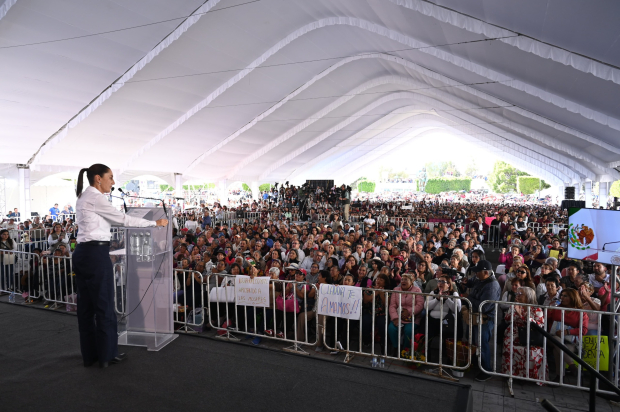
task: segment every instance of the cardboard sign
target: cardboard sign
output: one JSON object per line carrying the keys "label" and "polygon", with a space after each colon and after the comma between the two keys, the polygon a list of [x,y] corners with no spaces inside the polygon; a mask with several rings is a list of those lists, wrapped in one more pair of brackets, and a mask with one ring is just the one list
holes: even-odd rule
{"label": "cardboard sign", "polygon": [[235,287],[236,303],[237,305],[246,306],[269,307],[269,277],[256,277],[252,279],[248,276],[240,275],[235,276]]}
{"label": "cardboard sign", "polygon": [[318,314],[322,315],[338,317],[355,320],[359,320],[361,315],[362,291],[360,287],[335,285],[321,284],[319,295]]}
{"label": "cardboard sign", "polygon": [[[608,371],[609,365],[609,353],[608,336],[600,336],[600,346],[597,342],[597,336],[582,336],[582,359],[596,370],[597,355],[599,358],[599,371]],[[577,361],[573,363],[577,365]]]}

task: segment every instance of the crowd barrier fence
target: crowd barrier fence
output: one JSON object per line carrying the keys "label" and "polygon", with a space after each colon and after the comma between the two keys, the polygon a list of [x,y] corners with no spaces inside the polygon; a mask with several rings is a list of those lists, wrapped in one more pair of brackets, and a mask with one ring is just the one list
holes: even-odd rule
{"label": "crowd barrier fence", "polygon": [[[182,325],[180,329],[185,332],[200,332],[204,323],[204,309],[203,276],[200,272],[193,270],[175,269],[173,279],[174,285],[173,306],[175,323]],[[189,281],[190,285],[186,285]]]}
{"label": "crowd barrier fence", "polygon": [[7,252],[0,252],[0,293],[6,293],[13,294],[13,299],[23,299],[25,303],[30,303],[34,299],[41,297],[41,277],[40,273],[41,259],[38,254],[20,251]]}
{"label": "crowd barrier fence", "polygon": [[[284,350],[307,354],[300,345],[316,345],[316,330],[318,326],[318,317],[314,316],[314,322],[310,317],[311,310],[303,310],[310,306],[317,295],[316,285],[302,282],[269,279],[269,291],[283,290],[282,310],[278,309],[279,304],[275,293],[270,292],[268,297],[269,307],[245,306],[237,304],[235,293],[235,276],[213,274],[207,276],[206,286],[208,299],[209,325],[218,332],[220,338],[233,341],[240,340],[232,333],[237,332],[247,335],[290,343],[294,345]],[[295,293],[289,300],[294,300],[289,309],[294,309],[296,302],[299,307],[299,311],[287,311],[289,299],[285,299],[290,293]],[[311,322],[315,327],[314,340],[310,340]],[[297,296],[297,291],[303,294],[301,298]]]}
{"label": "crowd barrier fence", "polygon": [[[494,324],[489,342],[491,351],[491,370],[485,370],[482,365],[482,358],[479,358],[479,368],[488,374],[507,378],[510,392],[513,396],[513,380],[518,379],[543,384],[551,383],[548,359],[551,350],[556,361],[563,365],[574,362],[559,349],[553,347],[542,334],[538,335],[542,342],[542,346],[532,345],[532,331],[529,324],[534,321],[536,308],[542,310],[543,325],[538,325],[555,334],[559,331],[558,339],[565,344],[571,343],[577,355],[598,371],[609,371],[611,382],[618,388],[620,366],[619,362],[620,342],[616,337],[620,320],[620,313],[612,314],[607,312],[557,307],[548,307],[537,305],[486,300],[480,303],[479,312],[488,304],[495,306]],[[503,337],[502,342],[506,339],[503,334],[499,335],[497,331],[509,326],[514,332],[515,320],[515,306],[525,311],[525,326],[516,326],[524,329],[526,345],[515,345],[515,339],[510,339],[509,347],[502,346],[502,370],[498,370],[497,359],[498,337]],[[566,330],[573,329],[565,323],[566,312],[577,312],[596,317],[598,327],[595,334],[590,331],[583,335],[584,316],[579,314],[579,335],[565,335]],[[553,384],[581,390],[590,390],[589,384],[584,384],[581,365],[576,364],[576,377],[571,376],[569,383],[563,373],[559,381]],[[524,376],[514,374],[514,365],[519,362],[524,362],[521,366],[526,365],[527,369]],[[609,336],[603,335],[604,322],[609,321],[609,316],[613,316],[613,325]],[[560,322],[550,322],[549,313],[555,310],[561,310]],[[532,376],[531,368],[537,361],[541,362],[538,376]],[[522,353],[515,360],[515,346],[525,353],[525,360]],[[481,343],[483,328],[478,327],[477,341]],[[600,388],[597,381],[597,392],[616,394]],[[602,338],[607,342],[607,355],[603,349]],[[507,306],[508,310],[501,310],[500,305]],[[504,313],[504,317],[500,318],[500,313]],[[507,323],[502,326],[502,319]]]}
{"label": "crowd barrier fence", "polygon": [[[439,369],[437,375],[449,379],[453,378],[443,370],[450,369],[458,373],[468,369],[471,364],[472,346],[462,341],[463,331],[467,331],[467,336],[472,336],[471,321],[472,306],[469,300],[460,296],[446,295],[437,299],[437,295],[415,292],[362,288],[362,295],[369,297],[371,304],[358,320],[322,316],[324,345],[331,351],[346,353],[345,362],[349,361],[353,356],[358,355],[372,357],[372,366],[382,365],[385,359],[396,360],[419,365],[435,366]],[[392,299],[398,299],[397,309],[398,319],[403,317],[403,296],[412,295],[412,302],[421,297],[424,302],[424,310],[416,315],[409,323],[398,326],[390,318],[389,308]],[[462,318],[461,307],[468,307],[466,322]],[[333,336],[328,338],[328,323],[333,324]],[[439,310],[439,318],[433,318],[430,313]],[[369,343],[364,344],[364,335],[371,337]],[[339,325],[346,329],[338,334]],[[406,333],[407,325],[411,325],[410,332]],[[351,332],[357,335],[352,337]]]}
{"label": "crowd barrier fence", "polygon": [[40,269],[40,285],[44,299],[49,302],[53,302],[52,308],[55,309],[61,304],[70,305],[67,309],[69,311],[76,309],[77,299],[77,290],[74,281],[75,275],[72,266],[72,261],[71,257],[62,256],[42,255]]}
{"label": "crowd barrier fence", "polygon": [[68,219],[71,219],[74,223],[76,220],[76,214],[74,213],[62,213],[52,216],[51,214],[50,217],[53,221],[54,222],[65,222],[67,218]]}
{"label": "crowd barrier fence", "polygon": [[565,230],[565,232],[568,228],[568,224],[554,223],[550,223],[544,224],[537,222],[529,222],[527,226],[528,227],[534,230],[535,233],[538,233],[543,227],[550,231],[554,234],[558,234],[561,230]]}

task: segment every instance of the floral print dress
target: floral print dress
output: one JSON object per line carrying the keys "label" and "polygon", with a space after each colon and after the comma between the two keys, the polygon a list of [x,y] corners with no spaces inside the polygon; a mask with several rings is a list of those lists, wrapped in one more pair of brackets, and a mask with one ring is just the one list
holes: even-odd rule
{"label": "floral print dress", "polygon": [[[527,327],[526,322],[527,310],[524,306],[524,314],[514,311],[514,329],[511,323],[511,316],[514,306],[505,314],[505,319],[509,326],[506,330],[504,335],[503,352],[502,373],[510,375],[510,362],[511,340],[513,345],[512,349],[513,353],[512,375],[515,377],[527,377],[540,380],[549,379],[548,365],[545,364],[543,369],[543,347],[530,346],[529,355],[529,365],[527,365],[527,357],[526,348],[519,340],[519,336],[518,329]],[[543,309],[530,307],[530,322],[534,322],[540,326],[544,327]]]}

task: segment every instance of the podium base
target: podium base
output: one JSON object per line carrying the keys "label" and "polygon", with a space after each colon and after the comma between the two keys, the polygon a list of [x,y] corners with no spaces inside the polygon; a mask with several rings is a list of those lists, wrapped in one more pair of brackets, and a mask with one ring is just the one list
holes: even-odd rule
{"label": "podium base", "polygon": [[158,351],[160,350],[178,337],[178,335],[171,333],[151,333],[147,332],[125,331],[120,334],[118,338],[118,344],[126,346],[137,346],[146,347],[148,351]]}

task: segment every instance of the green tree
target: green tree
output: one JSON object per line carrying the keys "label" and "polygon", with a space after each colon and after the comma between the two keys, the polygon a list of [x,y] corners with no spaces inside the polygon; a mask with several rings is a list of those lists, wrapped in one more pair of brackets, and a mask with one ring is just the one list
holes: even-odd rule
{"label": "green tree", "polygon": [[479,171],[475,158],[472,157],[465,170],[465,176],[467,177],[472,178],[477,175],[478,175]]}
{"label": "green tree", "polygon": [[403,171],[399,172],[390,172],[388,175],[388,179],[390,180],[398,178],[403,179],[408,179],[409,175],[409,174]]}
{"label": "green tree", "polygon": [[376,184],[373,182],[367,181],[366,181],[359,183],[358,188],[359,192],[364,192],[373,193],[375,190]]}
{"label": "green tree", "polygon": [[272,187],[272,185],[268,183],[266,183],[259,186],[259,191],[263,192],[266,191],[270,190]]}
{"label": "green tree", "polygon": [[[499,193],[505,193],[518,192],[517,182],[518,176],[531,176],[527,173],[522,171],[503,161],[496,161],[490,176],[489,177],[489,183],[494,192]],[[552,187],[543,180],[541,180],[540,186],[542,190]]]}
{"label": "green tree", "polygon": [[250,191],[251,190],[249,186],[245,183],[242,183],[242,190],[246,191]]}
{"label": "green tree", "polygon": [[350,185],[352,189],[357,189],[359,184],[359,183],[369,180],[365,177],[360,177],[350,184]]}
{"label": "green tree", "polygon": [[520,176],[527,176],[528,174],[517,169],[508,163],[501,161],[496,161],[494,165],[493,170],[489,178],[489,182],[494,192],[499,193],[504,193],[517,192],[517,178]]}
{"label": "green tree", "polygon": [[618,181],[613,182],[610,188],[610,196],[620,198],[620,180],[616,180]]}
{"label": "green tree", "polygon": [[426,162],[425,166],[427,173],[427,178],[444,177],[448,172],[454,177],[460,177],[461,174],[456,167],[456,165],[451,161],[444,161],[440,162]]}

